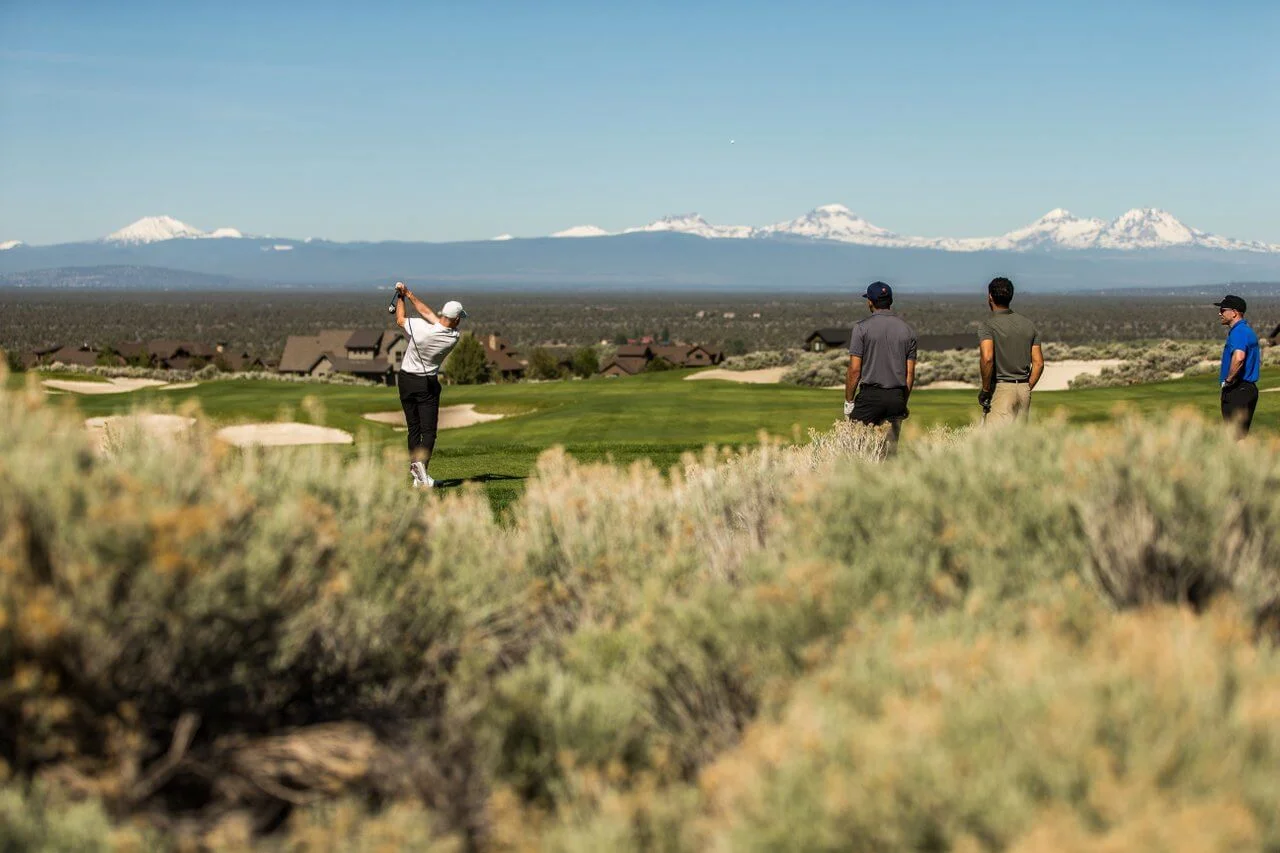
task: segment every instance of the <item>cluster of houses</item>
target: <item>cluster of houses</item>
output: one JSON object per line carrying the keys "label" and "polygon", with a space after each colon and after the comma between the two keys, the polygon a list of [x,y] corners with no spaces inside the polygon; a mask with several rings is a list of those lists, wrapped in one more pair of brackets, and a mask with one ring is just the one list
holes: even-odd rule
{"label": "cluster of houses", "polygon": [[659,344],[644,341],[619,346],[614,356],[601,367],[600,373],[607,377],[634,375],[651,368],[654,361],[660,359],[670,366],[680,368],[704,367],[719,364],[724,358],[720,351],[697,345],[671,344]]}
{"label": "cluster of houses", "polygon": [[225,370],[239,372],[270,369],[271,365],[246,352],[235,352],[222,343],[211,344],[169,339],[117,343],[108,347],[96,347],[88,344],[74,345],[53,344],[40,347],[23,355],[23,365],[28,368],[59,363],[70,366],[134,366],[178,370],[197,370],[212,363]]}
{"label": "cluster of houses", "polygon": [[[278,366],[278,372],[319,377],[335,373],[344,373],[389,385],[396,385],[396,375],[409,344],[408,339],[397,329],[331,329],[307,336],[289,336]],[[492,376],[506,380],[520,379],[524,376],[527,365],[509,343],[497,335],[480,336]]]}

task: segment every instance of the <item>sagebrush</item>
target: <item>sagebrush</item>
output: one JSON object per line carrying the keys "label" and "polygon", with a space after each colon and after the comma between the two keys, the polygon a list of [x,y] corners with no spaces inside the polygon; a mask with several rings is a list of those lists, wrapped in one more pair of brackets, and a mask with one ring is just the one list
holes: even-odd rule
{"label": "sagebrush", "polygon": [[558,849],[567,850],[842,849],[1276,849],[1280,798],[1280,662],[1271,645],[1280,625],[1280,447],[1273,437],[1242,441],[1189,415],[1079,430],[1057,422],[1001,433],[908,434],[892,453],[882,432],[842,424],[799,445],[710,450],[670,470],[579,463],[558,451],[544,455],[523,497],[499,518],[478,489],[437,496],[404,491],[397,465],[368,453],[350,459],[319,449],[233,452],[202,428],[170,446],[128,436],[96,455],[76,422],[35,394],[0,394],[0,758],[8,785],[1,794],[0,849],[154,849],[203,843],[207,849]]}

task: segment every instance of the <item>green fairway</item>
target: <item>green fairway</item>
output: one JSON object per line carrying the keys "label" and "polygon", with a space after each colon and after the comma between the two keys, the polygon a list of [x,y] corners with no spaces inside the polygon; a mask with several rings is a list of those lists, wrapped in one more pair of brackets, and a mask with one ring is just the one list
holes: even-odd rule
{"label": "green fairway", "polygon": [[[841,416],[841,393],[837,390],[708,381],[684,381],[691,371],[672,371],[619,379],[445,387],[442,406],[473,403],[479,411],[506,414],[507,419],[441,432],[431,473],[447,486],[466,481],[483,482],[495,506],[504,506],[517,495],[538,454],[557,444],[581,460],[609,459],[623,463],[646,457],[662,468],[676,462],[682,453],[707,446],[752,444],[761,430],[783,438],[804,437],[807,428],[826,428]],[[267,381],[210,381],[190,389],[167,391],[151,389],[111,395],[68,395],[58,398],[60,405],[75,406],[84,417],[142,410],[177,410],[194,402],[216,424],[282,420],[314,421],[349,431],[357,437],[357,446],[386,449],[389,464],[401,464],[404,432],[363,419],[362,414],[399,409],[396,389]],[[1158,416],[1188,406],[1212,418],[1218,414],[1218,388],[1213,376],[1204,376],[1148,385],[1036,394],[1034,416],[1042,419],[1060,410],[1071,422],[1106,422],[1123,406]],[[922,429],[938,424],[965,426],[979,414],[974,391],[919,391],[911,398],[911,425]],[[1280,395],[1263,394],[1255,423],[1256,429],[1275,430],[1280,426]],[[1280,377],[1264,377],[1263,388],[1280,387]],[[9,387],[21,387],[24,377],[12,376]]]}

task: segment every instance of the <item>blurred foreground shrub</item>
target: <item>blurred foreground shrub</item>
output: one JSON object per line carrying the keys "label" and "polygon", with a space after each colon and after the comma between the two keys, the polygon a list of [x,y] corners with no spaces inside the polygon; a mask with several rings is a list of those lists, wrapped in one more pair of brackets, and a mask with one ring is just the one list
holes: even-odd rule
{"label": "blurred foreground shrub", "polygon": [[[1057,422],[1005,433],[912,435],[890,456],[883,433],[842,423],[802,444],[690,455],[672,471],[582,463],[549,451],[508,516],[495,520],[480,490],[440,495],[404,492],[394,467],[367,453],[348,460],[321,449],[234,452],[199,427],[188,441],[163,444],[128,435],[96,455],[76,420],[32,394],[0,395],[0,775],[13,777],[5,807],[37,815],[19,829],[47,849],[83,849],[58,837],[26,791],[58,791],[57,808],[82,808],[66,827],[151,824],[167,839],[231,850],[255,840],[282,849],[354,848],[370,837],[417,849],[689,849],[788,846],[844,850],[858,836],[868,849],[998,849],[1085,845],[1100,836],[1161,850],[1163,828],[1215,808],[1225,817],[1213,843],[1275,844],[1274,746],[1251,720],[1269,720],[1277,661],[1267,641],[1280,625],[1280,464],[1274,439],[1235,441],[1218,427],[1185,417],[1076,430]],[[1214,752],[1236,773],[1229,786],[1205,757]],[[1116,608],[1187,608],[1117,617]],[[1189,614],[1234,602],[1207,623]]]}

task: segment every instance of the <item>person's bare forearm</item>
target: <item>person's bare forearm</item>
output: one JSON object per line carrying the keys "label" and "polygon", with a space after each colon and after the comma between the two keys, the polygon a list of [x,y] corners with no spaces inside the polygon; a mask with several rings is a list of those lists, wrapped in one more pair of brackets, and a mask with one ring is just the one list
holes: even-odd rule
{"label": "person's bare forearm", "polygon": [[916,367],[916,363],[913,359],[906,362],[906,397],[909,398],[914,386]]}
{"label": "person's bare forearm", "polygon": [[1044,361],[1041,349],[1037,346],[1032,349],[1032,360],[1031,371],[1029,379],[1029,386],[1030,390],[1034,390],[1043,373],[1044,367]]}
{"label": "person's bare forearm", "polygon": [[994,390],[994,359],[989,360],[984,358],[980,360],[980,368],[982,388],[985,391],[990,392]]}
{"label": "person's bare forearm", "polygon": [[406,296],[412,303],[415,309],[424,317],[430,320],[434,321],[434,313],[430,307],[409,290],[406,290]]}
{"label": "person's bare forearm", "polygon": [[1243,368],[1245,361],[1245,355],[1243,351],[1237,350],[1233,353],[1227,377],[1225,381],[1228,385],[1234,384],[1237,380]]}
{"label": "person's bare forearm", "polygon": [[854,401],[860,379],[861,369],[860,363],[856,363],[851,359],[846,375],[845,392],[845,398],[846,402],[850,402]]}

